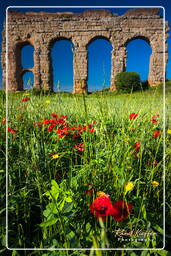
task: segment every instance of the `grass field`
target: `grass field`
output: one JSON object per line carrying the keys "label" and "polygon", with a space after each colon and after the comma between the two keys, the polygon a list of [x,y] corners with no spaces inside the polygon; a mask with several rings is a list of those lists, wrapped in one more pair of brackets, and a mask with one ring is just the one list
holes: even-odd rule
{"label": "grass field", "polygon": [[[95,93],[88,95],[75,95],[58,93],[46,95],[35,95],[30,91],[9,93],[8,98],[8,248],[15,248],[149,248],[149,251],[102,251],[98,250],[66,251],[8,251],[5,248],[5,167],[6,145],[5,94],[1,91],[0,124],[0,155],[1,159],[0,164],[1,205],[0,214],[2,223],[1,232],[2,255],[70,255],[74,256],[81,255],[99,256],[106,255],[169,255],[170,248],[171,226],[170,221],[171,215],[170,154],[171,131],[170,114],[171,92],[169,83],[166,89],[166,112],[165,125],[163,125],[163,95],[161,87],[131,94],[103,93]],[[166,192],[165,198],[166,202],[166,250],[158,251],[151,250],[163,247],[163,234],[164,230],[163,215],[163,195],[164,161],[166,166],[165,170]],[[164,144],[166,144],[165,159],[164,158]]]}

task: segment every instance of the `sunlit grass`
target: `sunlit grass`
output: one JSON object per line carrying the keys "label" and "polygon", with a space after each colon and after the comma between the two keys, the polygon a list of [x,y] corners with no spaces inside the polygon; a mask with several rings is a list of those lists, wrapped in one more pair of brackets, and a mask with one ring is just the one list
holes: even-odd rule
{"label": "sunlit grass", "polygon": [[[163,189],[163,96],[160,89],[121,95],[115,93],[105,94],[101,93],[88,95],[83,99],[82,95],[61,94],[41,95],[33,95],[32,92],[8,93],[8,127],[17,130],[14,134],[8,133],[9,191],[9,247],[44,247],[67,247],[71,248],[92,247],[107,247],[114,248],[121,247],[158,248],[162,247],[163,217],[162,209]],[[129,218],[122,222],[116,222],[111,218],[103,225],[90,212],[84,189],[84,184],[92,184],[95,191],[91,203],[98,190],[110,195],[112,203],[118,200],[123,200],[133,205],[133,211]],[[69,126],[85,126],[94,121],[94,132],[83,132],[78,140],[74,141],[68,137],[59,139],[55,131],[47,132],[47,125],[35,127],[33,122],[41,122],[47,119],[52,119],[51,114],[66,115]],[[122,241],[115,237],[115,229],[140,230],[159,233],[154,239],[140,242],[132,241]],[[5,125],[1,122],[0,140],[1,144],[1,185],[4,190],[5,150]],[[59,196],[58,200],[48,198],[47,192],[52,190],[52,179],[58,184]],[[166,199],[170,208],[169,194],[169,172],[166,167],[166,182],[168,190]],[[51,214],[51,224],[47,223],[48,218],[45,213],[53,204],[54,210]],[[5,100],[1,102],[1,120],[5,120]],[[170,91],[166,93],[166,108],[170,110]],[[125,194],[125,186],[129,181],[134,184],[133,188]],[[84,144],[84,151],[77,151],[74,145]],[[161,136],[153,139],[153,134],[158,128],[161,132]],[[152,115],[159,115],[156,125],[151,122]],[[166,147],[170,143],[171,137],[166,130]],[[166,117],[166,129],[170,130],[168,110]],[[131,120],[130,118],[130,113],[138,113],[138,118]],[[141,142],[140,147],[136,152],[134,144]],[[166,153],[166,160],[169,165],[169,153],[169,147]],[[4,198],[2,194],[2,214],[4,207]],[[30,97],[28,101],[20,102],[25,97]],[[169,211],[167,211],[166,217],[169,218]]]}

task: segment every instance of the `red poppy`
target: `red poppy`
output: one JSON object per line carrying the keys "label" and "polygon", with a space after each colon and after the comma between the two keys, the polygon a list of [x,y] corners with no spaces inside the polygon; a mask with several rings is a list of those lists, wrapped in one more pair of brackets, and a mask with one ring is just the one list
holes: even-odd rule
{"label": "red poppy", "polygon": [[90,129],[89,130],[90,134],[91,133],[95,131],[95,130],[96,129],[92,128]]}
{"label": "red poppy", "polygon": [[117,214],[117,210],[115,210],[109,198],[110,197],[106,195],[102,195],[102,196],[96,198],[90,206],[91,207],[89,207],[92,214],[96,216],[96,218],[102,218],[103,222],[106,218],[106,216],[112,215],[112,216]]}
{"label": "red poppy", "polygon": [[30,100],[30,98],[28,97],[21,99],[21,102],[25,102]]}
{"label": "red poppy", "polygon": [[120,200],[116,202],[115,202],[113,206],[113,207],[115,210],[113,214],[112,215],[114,219],[115,220],[119,222],[123,221],[128,218],[129,214],[130,215],[132,211],[132,204],[129,204],[123,201],[124,200]]}
{"label": "red poppy", "polygon": [[65,123],[66,123],[64,119],[60,118],[57,120],[56,121],[57,124],[61,124],[65,125]]}
{"label": "red poppy", "polygon": [[64,115],[62,115],[61,118],[66,119],[67,119],[68,116]]}
{"label": "red poppy", "polygon": [[135,113],[131,113],[130,115],[130,119],[136,119],[138,116],[139,115]]}
{"label": "red poppy", "polygon": [[84,151],[84,144],[77,144],[73,146],[75,147],[73,148],[75,148],[79,151]]}
{"label": "red poppy", "polygon": [[56,125],[54,122],[53,124],[51,124],[48,128],[48,132],[51,132]]}
{"label": "red poppy", "polygon": [[132,146],[134,147],[136,152],[138,153],[140,149],[141,143],[142,142],[137,142]]}
{"label": "red poppy", "polygon": [[4,124],[6,123],[6,119],[2,119],[4,120],[0,121]]}
{"label": "red poppy", "polygon": [[93,125],[93,123],[89,123],[91,124],[88,124],[88,128],[91,129]]}
{"label": "red poppy", "polygon": [[82,126],[73,127],[77,130],[81,130],[82,128]]}
{"label": "red poppy", "polygon": [[156,118],[152,118],[150,121],[152,122],[150,123],[157,124],[158,122]]}
{"label": "red poppy", "polygon": [[58,115],[55,113],[51,113],[51,116],[54,118],[58,118]]}
{"label": "red poppy", "polygon": [[84,131],[80,129],[78,132],[80,134],[84,133],[82,132]]}
{"label": "red poppy", "polygon": [[153,115],[152,118],[156,118],[161,116],[157,114],[158,115]]}
{"label": "red poppy", "polygon": [[35,122],[33,123],[35,128],[36,126],[39,127],[43,124],[40,122]]}
{"label": "red poppy", "polygon": [[67,130],[58,129],[56,133],[60,139],[61,138],[62,138],[69,133]]}
{"label": "red poppy", "polygon": [[75,127],[70,127],[70,130],[73,131],[75,130]]}
{"label": "red poppy", "polygon": [[157,124],[158,122],[159,121],[155,118],[157,118],[161,115],[156,114],[158,115],[152,115],[152,117],[151,121],[153,124]]}
{"label": "red poppy", "polygon": [[160,130],[156,130],[153,132],[153,136],[151,137],[155,138],[159,137],[161,135],[161,131]]}
{"label": "red poppy", "polygon": [[13,133],[11,134],[15,134],[17,131],[17,130],[9,128],[8,127],[8,132]]}
{"label": "red poppy", "polygon": [[45,120],[41,123],[44,124],[50,124],[51,122],[51,120]]}

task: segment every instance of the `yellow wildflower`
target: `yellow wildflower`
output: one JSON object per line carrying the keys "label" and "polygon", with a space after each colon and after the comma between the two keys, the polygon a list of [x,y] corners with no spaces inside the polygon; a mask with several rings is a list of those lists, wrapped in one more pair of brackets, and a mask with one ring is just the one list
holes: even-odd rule
{"label": "yellow wildflower", "polygon": [[16,94],[20,93],[22,91],[15,91]]}
{"label": "yellow wildflower", "polygon": [[50,100],[46,100],[45,102],[46,104],[50,104],[52,102]]}
{"label": "yellow wildflower", "polygon": [[27,93],[24,93],[23,96],[29,96],[31,94]]}
{"label": "yellow wildflower", "polygon": [[151,185],[154,187],[155,187],[159,186],[159,182],[155,181],[152,181]]}
{"label": "yellow wildflower", "polygon": [[169,130],[171,129],[167,130],[167,134],[171,135],[171,130]]}
{"label": "yellow wildflower", "polygon": [[134,187],[134,183],[132,182],[128,182],[124,185],[125,193],[127,193],[128,191],[132,191]]}
{"label": "yellow wildflower", "polygon": [[53,156],[52,154],[52,159],[56,159],[60,157],[59,156],[58,154],[54,154]]}
{"label": "yellow wildflower", "polygon": [[42,107],[44,105],[42,104],[35,104],[36,107]]}
{"label": "yellow wildflower", "polygon": [[105,194],[107,193],[100,191],[96,193],[97,197],[99,197],[103,195],[107,195]]}

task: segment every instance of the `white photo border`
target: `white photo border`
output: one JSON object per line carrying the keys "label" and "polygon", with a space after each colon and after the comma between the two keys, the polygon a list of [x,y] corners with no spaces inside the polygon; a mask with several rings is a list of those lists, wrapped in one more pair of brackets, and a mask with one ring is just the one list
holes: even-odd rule
{"label": "white photo border", "polygon": [[[162,6],[8,6],[6,9],[6,121],[6,175],[6,248],[9,250],[15,250],[22,251],[20,250],[29,251],[31,250],[44,251],[77,250],[79,251],[84,250],[99,250],[103,251],[114,250],[140,250],[138,251],[147,250],[163,250],[165,247],[165,155],[166,157],[165,148],[165,126],[166,128],[165,121],[166,119],[165,114],[166,116],[165,110],[166,112],[165,103],[165,79],[166,67],[165,63],[166,58],[165,49],[165,8]],[[8,10],[13,8],[34,8],[32,9],[41,8],[65,8],[63,9],[69,8],[74,9],[81,8],[85,9],[86,8],[110,8],[146,8],[158,8],[163,9],[163,247],[161,248],[12,248],[8,247]]]}

